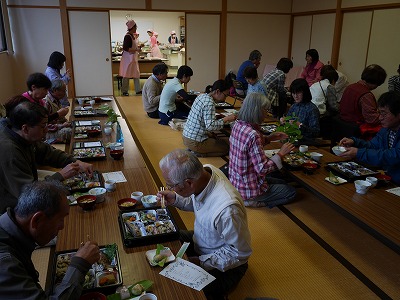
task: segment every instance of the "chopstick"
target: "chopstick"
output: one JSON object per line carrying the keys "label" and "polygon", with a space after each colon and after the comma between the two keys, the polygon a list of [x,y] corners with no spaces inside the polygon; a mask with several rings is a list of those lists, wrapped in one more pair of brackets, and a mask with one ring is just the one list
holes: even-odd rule
{"label": "chopstick", "polygon": [[[161,208],[165,209],[163,208],[167,207],[165,205],[165,199],[164,195],[162,195],[161,200]],[[165,191],[165,187],[161,186],[163,187],[160,187],[160,191]]]}

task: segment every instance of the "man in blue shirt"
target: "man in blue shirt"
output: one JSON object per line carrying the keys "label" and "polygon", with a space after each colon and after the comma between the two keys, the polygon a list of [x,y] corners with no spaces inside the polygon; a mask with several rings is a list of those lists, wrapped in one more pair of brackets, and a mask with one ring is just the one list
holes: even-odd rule
{"label": "man in blue shirt", "polygon": [[243,62],[239,68],[237,75],[237,80],[243,83],[244,90],[247,90],[248,86],[248,84],[245,78],[244,77],[244,70],[249,66],[253,66],[257,68],[259,67],[261,60],[261,56],[262,56],[261,52],[257,50],[254,50],[250,53],[249,58],[249,59]]}

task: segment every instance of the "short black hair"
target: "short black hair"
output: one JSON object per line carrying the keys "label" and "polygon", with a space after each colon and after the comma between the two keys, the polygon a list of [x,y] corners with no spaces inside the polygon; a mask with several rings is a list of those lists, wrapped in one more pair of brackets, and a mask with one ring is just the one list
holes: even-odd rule
{"label": "short black hair", "polygon": [[254,66],[249,66],[244,69],[243,74],[244,78],[255,79],[259,78],[258,77],[257,68]]}
{"label": "short black hair", "polygon": [[380,66],[376,64],[371,64],[364,69],[361,76],[361,79],[370,84],[373,84],[379,86],[383,84],[386,79],[387,74],[385,70]]}
{"label": "short black hair", "polygon": [[290,88],[290,92],[292,93],[303,92],[303,97],[302,102],[311,102],[312,96],[310,91],[309,86],[307,82],[304,78],[297,78],[291,83]]}
{"label": "short black hair", "polygon": [[309,55],[312,59],[312,61],[313,63],[318,61],[319,59],[319,54],[317,50],[315,49],[310,49],[306,51],[306,55]]}
{"label": "short black hair", "polygon": [[208,85],[205,90],[206,93],[210,93],[210,92],[218,90],[222,92],[226,90],[230,89],[230,87],[227,81],[222,79],[218,79],[220,80],[215,81],[213,85]]}
{"label": "short black hair", "polygon": [[322,79],[328,79],[331,84],[334,82],[337,82],[339,78],[339,76],[336,70],[331,70],[324,72],[324,75],[322,77]]}
{"label": "short black hair", "polygon": [[377,101],[378,107],[388,107],[389,111],[394,115],[397,116],[400,112],[400,93],[396,91],[389,91],[382,94]]}
{"label": "short black hair", "polygon": [[57,51],[55,51],[50,55],[49,60],[47,66],[58,70],[62,69],[64,62],[65,64],[66,59],[65,55]]}
{"label": "short black hair", "polygon": [[276,67],[277,69],[283,71],[286,75],[290,70],[292,67],[293,69],[293,61],[288,58],[281,58],[278,62]]}
{"label": "short black hair", "polygon": [[188,77],[193,76],[193,71],[190,67],[186,65],[182,65],[178,70],[176,78],[181,79],[185,76]]}
{"label": "short black hair", "polygon": [[152,73],[155,75],[167,74],[168,72],[168,66],[164,63],[159,63],[155,65],[152,70]]}
{"label": "short black hair", "polygon": [[324,77],[326,72],[331,71],[336,71],[336,70],[332,65],[328,64],[325,65],[321,68],[320,73],[321,77]]}
{"label": "short black hair", "polygon": [[35,126],[39,124],[44,120],[42,119],[48,118],[48,111],[46,107],[39,105],[41,104],[33,103],[28,101],[24,101],[15,106],[9,113],[9,118],[12,128],[19,130],[21,130],[23,125],[26,124],[30,126]]}
{"label": "short black hair", "polygon": [[253,50],[249,55],[249,59],[250,61],[257,60],[261,59],[262,54],[261,53],[259,50]]}
{"label": "short black hair", "polygon": [[37,89],[38,88],[43,88],[50,89],[50,88],[52,84],[50,80],[47,76],[42,73],[33,73],[28,76],[26,83],[29,90],[32,91],[32,86],[35,85]]}

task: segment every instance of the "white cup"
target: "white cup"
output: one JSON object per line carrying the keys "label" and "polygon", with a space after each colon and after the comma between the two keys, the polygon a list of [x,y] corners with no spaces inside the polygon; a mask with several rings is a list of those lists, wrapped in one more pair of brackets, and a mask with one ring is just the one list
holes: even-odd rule
{"label": "white cup", "polygon": [[139,299],[140,300],[157,300],[157,296],[151,293],[146,293],[142,295],[141,295]]}
{"label": "white cup", "polygon": [[95,102],[95,100],[90,100],[89,103],[92,107],[94,106]]}
{"label": "white cup", "polygon": [[143,192],[137,191],[131,193],[131,198],[137,200],[138,203],[140,203],[143,196]]}
{"label": "white cup", "polygon": [[116,182],[113,180],[108,180],[106,181],[105,182],[105,187],[108,192],[110,192],[115,191],[116,187]]}
{"label": "white cup", "polygon": [[107,135],[111,135],[112,131],[112,128],[110,127],[105,127],[104,129],[104,133]]}
{"label": "white cup", "polygon": [[323,154],[316,152],[311,152],[310,154],[311,158],[317,162],[319,162],[321,159],[323,155]]}
{"label": "white cup", "polygon": [[357,193],[362,194],[366,194],[368,190],[371,186],[371,183],[365,180],[358,180],[354,181],[354,182],[356,190]]}
{"label": "white cup", "polygon": [[78,102],[81,107],[84,103],[84,99],[82,98],[78,98]]}
{"label": "white cup", "polygon": [[98,187],[97,188],[93,188],[89,190],[89,194],[92,195],[96,196],[96,203],[100,203],[105,201],[106,189],[107,188]]}
{"label": "white cup", "polygon": [[377,185],[378,181],[379,180],[375,177],[367,177],[366,180],[367,181],[371,183],[371,188],[373,188]]}
{"label": "white cup", "polygon": [[306,145],[300,145],[299,147],[299,151],[303,153],[307,152],[308,150],[308,146]]}

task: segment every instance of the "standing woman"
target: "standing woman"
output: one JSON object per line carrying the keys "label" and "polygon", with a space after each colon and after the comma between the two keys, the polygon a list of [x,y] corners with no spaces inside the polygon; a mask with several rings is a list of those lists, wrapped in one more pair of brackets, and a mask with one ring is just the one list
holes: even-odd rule
{"label": "standing woman", "polygon": [[324,65],[319,59],[319,54],[317,50],[315,49],[310,49],[306,51],[306,61],[307,63],[300,77],[305,79],[310,87],[312,84],[321,80],[321,74],[320,76],[321,69]]}
{"label": "standing woman", "polygon": [[136,94],[137,95],[142,93],[140,85],[140,75],[138,59],[138,52],[140,48],[138,44],[138,40],[135,37],[137,26],[134,20],[130,20],[126,23],[127,29],[127,33],[124,38],[123,45],[123,52],[121,60],[120,65],[119,75],[123,77],[122,82],[122,92],[123,96],[129,96],[128,89],[129,91],[129,79],[132,78],[134,79],[134,83]]}
{"label": "standing woman", "polygon": [[[46,70],[45,71],[45,75],[52,81],[59,79],[61,79],[65,84],[67,86],[71,78],[70,70],[69,69],[62,75],[60,71],[64,66],[66,61],[66,57],[61,53],[57,51],[55,51],[50,55]],[[70,105],[67,94],[60,100],[61,106],[65,107]]]}
{"label": "standing woman", "polygon": [[151,39],[151,56],[153,57],[162,58],[163,56],[159,48],[158,43],[158,33],[154,31],[152,36]]}
{"label": "standing woman", "polygon": [[183,132],[183,142],[186,147],[195,152],[203,156],[223,156],[228,154],[229,150],[229,143],[228,139],[219,138],[214,135],[212,131],[221,130],[226,123],[234,121],[236,117],[234,113],[221,119],[216,120],[215,109],[215,102],[224,102],[229,92],[230,86],[228,86],[224,80],[217,80],[213,85],[206,88],[206,93],[198,95],[195,100],[192,106],[186,123]]}

